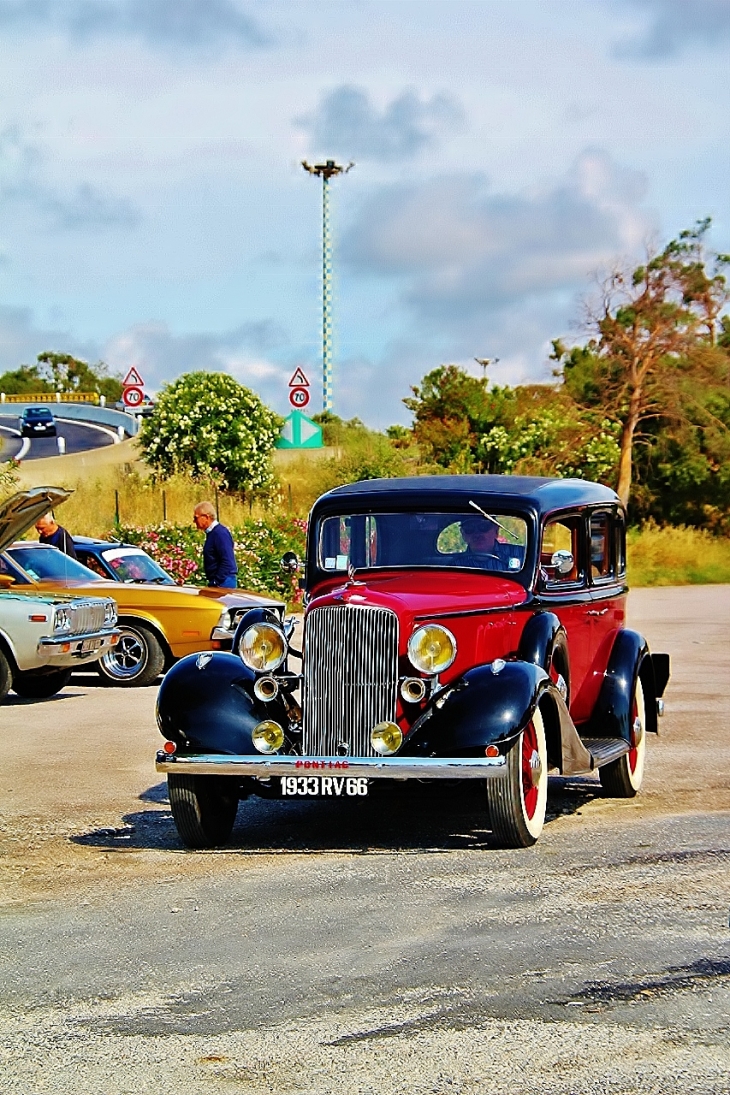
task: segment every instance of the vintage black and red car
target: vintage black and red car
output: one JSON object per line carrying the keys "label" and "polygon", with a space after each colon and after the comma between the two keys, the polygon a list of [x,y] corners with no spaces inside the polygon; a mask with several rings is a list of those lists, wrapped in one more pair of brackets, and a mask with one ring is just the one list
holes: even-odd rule
{"label": "vintage black and red car", "polygon": [[[332,490],[317,501],[310,515],[304,585],[307,599],[301,652],[291,648],[291,632],[272,611],[253,609],[240,622],[232,653],[205,653],[184,658],[167,673],[158,698],[158,724],[166,744],[157,757],[157,770],[167,773],[172,813],[182,840],[190,847],[216,846],[231,835],[239,800],[252,792],[269,796],[361,796],[379,779],[475,779],[483,781],[485,818],[498,844],[521,847],[535,843],[544,825],[549,772],[571,775],[597,771],[606,795],[634,797],[643,781],[647,732],[655,732],[669,670],[668,655],[650,653],[643,636],[626,628],[625,514],[616,494],[605,486],[577,480],[478,475],[364,481]],[[295,570],[299,561],[290,554],[283,564]]]}

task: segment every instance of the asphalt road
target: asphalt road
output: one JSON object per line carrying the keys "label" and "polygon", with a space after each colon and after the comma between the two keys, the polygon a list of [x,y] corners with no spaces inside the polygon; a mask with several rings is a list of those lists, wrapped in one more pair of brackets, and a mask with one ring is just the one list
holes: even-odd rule
{"label": "asphalt road", "polygon": [[[56,417],[58,435],[62,436],[66,443],[66,454],[81,452],[113,444],[115,436],[112,428],[93,423],[66,420]],[[17,458],[25,439],[21,438],[17,416],[0,416],[0,438],[2,442],[2,460]],[[57,437],[38,437],[28,439],[31,444],[22,457],[23,461],[59,455]]]}
{"label": "asphalt road", "polygon": [[241,805],[230,849],[194,854],[181,850],[151,758],[159,740],[154,724],[154,687],[127,692],[99,687],[90,676],[44,704],[17,700],[2,709],[0,780],[3,810],[0,869],[0,1091],[16,1093],[284,1093],[562,1093],[727,1093],[730,1089],[730,796],[730,740],[725,713],[730,666],[730,586],[638,591],[632,594],[632,623],[674,659],[661,737],[650,740],[645,788],[635,801],[608,801],[593,778],[552,781],[548,826],[534,849],[494,851],[477,787],[455,790],[410,784],[344,803],[250,801]]}

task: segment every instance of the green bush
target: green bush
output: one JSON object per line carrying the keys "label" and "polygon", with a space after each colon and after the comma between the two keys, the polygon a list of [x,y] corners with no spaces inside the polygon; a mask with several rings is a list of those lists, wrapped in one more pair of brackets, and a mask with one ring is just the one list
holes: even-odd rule
{"label": "green bush", "polygon": [[[304,554],[306,537],[306,520],[280,513],[260,518],[251,518],[231,528],[238,567],[238,584],[241,588],[282,598],[291,604],[301,604],[302,596],[296,576],[282,570],[280,566],[281,557],[286,551],[293,550],[302,558]],[[149,554],[181,584],[186,583],[205,586],[202,558],[204,535],[189,526],[161,524],[150,526],[120,526],[113,530],[114,536],[139,546]]]}
{"label": "green bush", "polygon": [[284,421],[252,392],[226,373],[193,372],[182,376],[163,388],[151,417],[144,420],[139,437],[145,461],[162,477],[184,474],[218,483],[224,487],[249,493],[267,493],[272,487],[271,453]]}

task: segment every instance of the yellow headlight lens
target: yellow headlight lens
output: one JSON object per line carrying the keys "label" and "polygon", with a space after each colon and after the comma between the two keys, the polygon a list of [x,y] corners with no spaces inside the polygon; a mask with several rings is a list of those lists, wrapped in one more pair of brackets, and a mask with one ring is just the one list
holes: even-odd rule
{"label": "yellow headlight lens", "polygon": [[287,651],[286,641],[282,632],[273,625],[265,623],[260,623],[250,626],[243,634],[239,648],[239,654],[245,665],[258,672],[270,672],[278,668],[285,659]]}
{"label": "yellow headlight lens", "polygon": [[456,642],[452,634],[445,628],[439,625],[426,625],[416,630],[411,637],[408,644],[408,655],[414,667],[424,674],[437,674],[446,670],[453,662],[456,655]]}
{"label": "yellow headlight lens", "polygon": [[252,739],[254,747],[261,753],[268,754],[277,752],[282,746],[284,742],[284,732],[281,726],[273,720],[265,720],[255,726],[252,732]]}
{"label": "yellow headlight lens", "polygon": [[394,723],[385,721],[376,725],[371,732],[371,742],[373,747],[376,752],[382,755],[390,755],[396,752],[401,746],[403,739],[403,735],[399,727]]}

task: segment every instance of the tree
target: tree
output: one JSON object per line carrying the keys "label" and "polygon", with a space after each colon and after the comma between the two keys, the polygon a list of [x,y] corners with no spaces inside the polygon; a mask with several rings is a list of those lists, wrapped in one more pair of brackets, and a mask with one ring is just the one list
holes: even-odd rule
{"label": "tree", "polygon": [[0,376],[0,391],[9,394],[28,394],[50,392],[54,390],[49,382],[42,377],[37,366],[20,365],[16,370],[9,370]]}
{"label": "tree", "polygon": [[221,486],[246,492],[268,491],[272,483],[270,454],[283,426],[283,419],[263,404],[255,394],[225,373],[193,372],[182,376],[164,387],[156,402],[153,415],[144,421],[139,436],[144,458],[162,476],[178,473],[219,482]]}
{"label": "tree", "polygon": [[50,385],[50,390],[62,392],[94,392],[105,397],[110,402],[117,402],[121,397],[123,389],[120,378],[109,375],[105,363],[100,361],[94,366],[69,354],[45,351],[37,355],[38,366]]}
{"label": "tree", "polygon": [[616,270],[605,279],[599,301],[587,310],[587,328],[592,337],[585,346],[568,349],[557,339],[553,344],[553,358],[561,364],[565,388],[581,407],[600,408],[605,416],[621,425],[617,491],[624,504],[628,504],[631,492],[635,442],[640,426],[663,415],[686,420],[686,411],[682,398],[687,370],[699,346],[716,344],[718,329],[726,330],[719,317],[729,298],[724,269],[729,256],[707,256],[703,240],[711,222],[706,219],[668,243],[663,250],[649,254],[645,263],[631,272]]}
{"label": "tree", "polygon": [[424,456],[443,468],[457,473],[483,470],[477,454],[480,437],[493,426],[502,425],[513,413],[514,393],[508,388],[490,387],[487,378],[475,378],[456,365],[451,364],[438,367],[426,375],[419,386],[412,387],[413,396],[403,399],[404,404],[414,415],[413,435]]}

